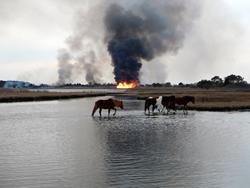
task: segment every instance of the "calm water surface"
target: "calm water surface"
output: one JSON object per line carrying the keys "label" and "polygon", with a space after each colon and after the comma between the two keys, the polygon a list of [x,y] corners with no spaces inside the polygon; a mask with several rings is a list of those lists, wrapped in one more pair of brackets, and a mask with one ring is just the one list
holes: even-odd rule
{"label": "calm water surface", "polygon": [[97,111],[94,117],[90,116],[95,100],[109,98],[107,97],[39,102],[5,103],[0,105],[0,187],[109,187],[246,187],[250,186],[250,112],[202,112],[190,111],[188,115],[184,115],[181,111],[174,115],[163,115],[159,114],[145,115],[143,111],[144,102],[128,96],[117,96],[124,101],[125,110],[118,110],[116,116],[107,117],[107,110],[103,110],[101,119]]}
{"label": "calm water surface", "polygon": [[29,91],[35,91],[35,92],[39,91],[54,92],[70,92],[68,93],[75,92],[102,92],[117,93],[124,92],[128,89],[101,89],[89,88],[87,89],[29,89]]}

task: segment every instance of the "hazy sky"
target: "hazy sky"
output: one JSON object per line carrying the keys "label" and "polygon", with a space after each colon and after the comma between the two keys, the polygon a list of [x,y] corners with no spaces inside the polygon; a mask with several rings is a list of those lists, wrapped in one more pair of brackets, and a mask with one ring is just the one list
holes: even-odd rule
{"label": "hazy sky", "polygon": [[[103,83],[115,83],[113,71],[111,64],[111,58],[104,42],[105,34],[103,19],[107,6],[113,0],[45,0],[41,1],[25,0],[0,0],[0,80],[15,80],[26,81],[37,84],[43,83],[50,84],[57,83],[59,78],[58,70],[61,68],[59,61],[59,54],[64,50],[70,51],[85,63],[81,65],[72,55],[68,68],[72,70],[72,75],[67,81],[86,84],[87,70],[93,70],[98,76],[96,80]],[[194,83],[203,79],[210,79],[214,76],[218,75],[222,78],[231,74],[242,75],[249,84],[250,82],[250,0],[211,0],[207,1],[203,0],[199,1],[196,8],[192,9],[195,1],[192,0],[193,4],[191,3],[186,12],[188,14],[187,19],[192,18],[192,22],[187,22],[183,44],[177,52],[172,54],[167,53],[157,57],[149,61],[142,60],[142,67],[140,71],[140,80],[142,84],[149,83],[158,82],[162,83],[169,82],[176,85],[180,82],[187,83]],[[135,3],[142,3],[144,0],[133,1],[115,0],[127,9]],[[75,49],[81,48],[81,54]],[[184,0],[178,0],[178,2],[188,2]],[[94,68],[89,66],[94,64]]]}

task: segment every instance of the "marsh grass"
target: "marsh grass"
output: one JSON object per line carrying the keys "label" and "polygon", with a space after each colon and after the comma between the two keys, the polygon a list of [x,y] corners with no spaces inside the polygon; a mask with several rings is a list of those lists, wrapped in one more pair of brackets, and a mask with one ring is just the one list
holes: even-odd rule
{"label": "marsh grass", "polygon": [[144,100],[149,97],[151,96],[155,97],[156,96],[164,95],[168,96],[173,95],[177,97],[182,97],[187,95],[196,97],[195,98],[195,104],[190,103],[187,105],[191,108],[189,109],[206,110],[228,110],[233,109],[231,110],[242,109],[250,109],[250,91],[246,90],[238,89],[214,89],[208,90],[204,89],[182,88],[167,88],[156,89],[152,88],[148,89],[142,88],[135,91],[130,90],[130,93],[137,92],[138,94],[138,99],[142,99]]}
{"label": "marsh grass", "polygon": [[103,92],[102,93],[98,92],[58,92],[38,91],[30,91],[26,89],[0,89],[0,102],[14,102],[29,101],[48,100],[66,99],[75,98],[88,97],[103,96],[107,94]]}
{"label": "marsh grass", "polygon": [[[160,96],[168,96],[173,95],[177,97],[187,96],[186,95],[195,97],[195,104],[189,103],[189,109],[200,110],[213,110],[211,111],[229,110],[250,109],[250,90],[234,89],[212,89],[208,90],[204,89],[184,88],[173,88],[175,87],[167,88],[138,87],[130,89],[122,94],[130,94],[137,95],[137,99],[144,100],[149,97]],[[0,102],[15,102],[26,101],[47,100],[51,100],[66,99],[75,98],[88,97],[103,96],[108,95],[111,93],[97,92],[75,92],[69,93],[59,92],[37,91],[30,91],[26,89],[6,89],[0,88]],[[113,96],[120,93],[113,94],[112,92]]]}

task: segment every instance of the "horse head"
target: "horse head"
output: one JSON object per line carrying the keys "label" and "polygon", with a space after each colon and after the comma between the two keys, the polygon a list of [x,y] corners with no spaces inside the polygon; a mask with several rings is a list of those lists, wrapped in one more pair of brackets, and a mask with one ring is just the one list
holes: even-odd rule
{"label": "horse head", "polygon": [[120,106],[121,109],[125,108],[123,106],[123,101],[121,101]]}
{"label": "horse head", "polygon": [[195,98],[193,96],[193,99],[191,101],[194,105],[195,103]]}

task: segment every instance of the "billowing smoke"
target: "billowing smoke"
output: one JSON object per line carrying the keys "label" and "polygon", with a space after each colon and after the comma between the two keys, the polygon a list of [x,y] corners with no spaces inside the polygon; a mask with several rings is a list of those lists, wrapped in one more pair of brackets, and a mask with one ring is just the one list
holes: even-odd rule
{"label": "billowing smoke", "polygon": [[[58,77],[57,86],[66,83],[71,83],[77,81],[83,83],[86,81],[90,86],[96,83],[101,83],[103,74],[102,75],[103,66],[106,65],[108,54],[103,43],[104,33],[100,32],[103,30],[100,24],[102,22],[103,14],[97,14],[101,8],[102,11],[104,9],[99,6],[92,6],[87,10],[81,9],[77,10],[72,24],[74,29],[72,34],[65,39],[66,47],[58,50]],[[103,55],[103,50],[107,55]],[[82,7],[86,6],[84,3]]]}
{"label": "billowing smoke", "polygon": [[[101,82],[101,80],[99,79],[102,75],[99,69],[95,68],[98,66],[96,60],[95,54],[94,51],[90,50],[90,51],[86,56],[82,55],[79,56],[74,59],[66,49],[59,49],[58,60],[58,65],[59,69],[58,70],[59,80],[56,85],[61,85],[66,83],[70,83],[74,81],[74,75],[78,75],[83,74],[83,70],[84,71],[86,72],[85,79],[88,83],[90,85],[96,84]],[[74,60],[76,62],[72,63],[70,63]]]}
{"label": "billowing smoke", "polygon": [[96,57],[94,51],[91,50],[88,55],[88,57],[91,59],[87,60],[90,62],[88,63],[87,64],[84,57],[80,58],[79,59],[79,65],[83,65],[84,70],[86,70],[86,74],[85,78],[89,85],[93,85],[94,84],[99,83],[102,81],[99,79],[102,75],[99,69],[95,68],[97,67]]}
{"label": "billowing smoke", "polygon": [[59,49],[58,52],[58,58],[57,56],[58,62],[58,68],[59,80],[57,84],[59,85],[63,84],[67,82],[72,82],[71,77],[73,66],[70,62],[71,61],[71,57],[69,52],[65,49]]}
{"label": "billowing smoke", "polygon": [[[85,71],[85,79],[90,85],[101,81],[103,67],[101,66],[102,60],[106,58],[102,50],[107,49],[111,57],[111,64],[114,68],[113,72],[117,83],[126,81],[128,83],[134,82],[140,84],[140,71],[143,61],[151,61],[156,57],[165,54],[177,54],[178,50],[183,46],[185,34],[192,24],[192,22],[197,15],[198,10],[196,1],[173,0],[165,1],[158,0],[154,1],[143,1],[114,1],[117,3],[111,3],[111,1],[102,1],[95,6],[89,8],[90,10],[84,15],[79,12],[74,34],[67,38],[66,43],[69,49],[60,49],[58,55],[59,79],[58,84],[60,84],[73,81],[76,74],[80,75]],[[98,59],[95,55],[98,54]],[[84,43],[85,40],[89,41]]]}
{"label": "billowing smoke", "polygon": [[144,1],[142,4],[134,6],[133,9],[127,10],[119,4],[111,4],[106,11],[104,21],[106,29],[106,40],[108,44],[108,50],[112,58],[112,64],[114,68],[115,79],[117,83],[126,81],[128,83],[134,82],[136,83],[140,83],[139,77],[140,73],[139,72],[142,66],[142,59],[149,61],[155,57],[167,53],[176,54],[183,45],[185,32],[192,20],[186,13],[186,1],[164,1],[164,3],[152,1]]}

